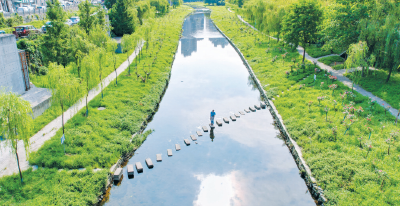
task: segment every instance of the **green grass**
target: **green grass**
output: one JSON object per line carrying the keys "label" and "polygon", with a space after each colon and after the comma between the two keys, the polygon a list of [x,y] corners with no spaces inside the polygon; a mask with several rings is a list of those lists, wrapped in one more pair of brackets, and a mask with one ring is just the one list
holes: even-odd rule
{"label": "green grass", "polygon": [[343,63],[344,61],[344,59],[342,57],[338,56],[328,56],[330,57],[325,57],[318,59],[318,61],[323,63],[329,66],[332,64],[336,63],[335,62],[339,63],[337,62]]}
{"label": "green grass", "polygon": [[[131,142],[132,135],[142,129],[142,123],[147,121],[157,105],[169,79],[173,57],[177,47],[184,17],[191,11],[187,6],[181,6],[163,17],[156,19],[156,24],[167,24],[167,29],[163,32],[163,26],[154,25],[154,35],[150,43],[149,51],[145,50],[138,66],[138,73],[144,76],[143,66],[152,63],[157,53],[157,58],[152,68],[152,72],[145,84],[137,80],[133,69],[131,76],[127,76],[127,70],[118,77],[118,86],[113,81],[104,91],[104,99],[98,94],[89,104],[89,117],[84,117],[85,109],[80,110],[74,117],[67,122],[65,132],[65,150],[68,155],[64,155],[63,147],[60,143],[62,130],[57,131],[56,135],[45,143],[38,151],[30,154],[29,158],[30,164],[46,168],[34,171],[30,169],[23,172],[24,183],[21,187],[18,174],[0,178],[0,205],[93,205],[96,201],[101,189],[105,186],[109,168],[123,155],[132,151],[143,143],[152,130],[148,130],[142,134],[136,135]],[[67,169],[87,168],[86,172],[68,171],[57,172],[58,168]],[[95,173],[90,172],[94,168],[103,168],[103,170]],[[107,108],[102,111],[96,109],[102,105]],[[135,61],[131,65],[132,69],[136,67]]]}
{"label": "green grass", "polygon": [[[333,82],[339,86],[334,93],[327,86],[333,83],[321,72],[317,74],[317,81],[314,86],[313,77],[315,66],[309,63],[305,70],[296,68],[291,73],[292,57],[299,62],[301,57],[298,53],[273,41],[269,42],[268,38],[261,38],[255,45],[254,38],[257,32],[245,32],[248,27],[241,23],[232,13],[221,7],[212,7],[211,17],[221,30],[233,40],[250,64],[261,83],[269,95],[275,98],[274,103],[281,116],[292,138],[296,140],[301,148],[304,157],[319,185],[323,188],[328,201],[325,205],[400,205],[400,191],[399,187],[400,177],[398,170],[400,166],[400,149],[399,136],[391,146],[390,155],[387,154],[388,144],[384,141],[389,138],[391,133],[400,129],[392,123],[396,120],[391,114],[385,114],[384,108],[375,104],[371,110],[368,98],[354,91],[354,95],[345,95],[343,101],[339,94],[351,90],[340,82]],[[355,121],[344,135],[346,128],[342,123],[345,109],[342,103],[347,104],[354,102],[357,109],[361,106],[365,110],[358,115],[355,111]],[[382,170],[388,174],[384,181],[374,169]],[[369,133],[366,124],[373,129],[371,139],[368,140]],[[281,59],[285,48],[288,53],[286,59]],[[317,98],[322,96],[326,98],[319,104]],[[333,127],[337,127],[337,135],[332,132]],[[366,118],[369,114],[373,115],[370,122]],[[370,153],[365,144],[372,145]],[[325,107],[329,108],[326,121]],[[360,147],[359,137],[363,137]],[[309,108],[309,101],[313,102]],[[288,77],[285,72],[290,72]],[[305,85],[300,90],[300,85]],[[276,61],[272,61],[276,55]],[[324,82],[322,88],[320,82]],[[333,106],[336,100],[337,105]],[[349,122],[348,117],[345,122]]]}
{"label": "green grass", "polygon": [[97,198],[101,193],[101,189],[105,187],[108,170],[103,170],[94,172],[89,168],[84,171],[73,170],[73,171],[59,171],[54,168],[51,169],[47,168],[39,168],[36,171],[28,170],[23,173],[24,181],[21,187],[19,175],[15,175],[4,177],[0,179],[0,204],[3,205],[92,205],[97,202]]}
{"label": "green grass", "polygon": [[345,69],[345,65],[343,64],[339,64],[331,67],[334,69],[337,70]]}
{"label": "green grass", "polygon": [[385,101],[390,104],[393,108],[400,109],[400,73],[392,73],[392,74],[388,83],[385,83],[388,75],[388,71],[380,69],[372,72],[372,74],[366,77],[353,79],[355,78],[350,74],[345,75],[353,80],[363,88],[368,91],[372,93]]}
{"label": "green grass", "polygon": [[330,51],[325,51],[321,48],[323,47],[319,47],[315,45],[309,45],[311,46],[307,46],[306,49],[307,54],[308,54],[312,57],[317,58],[323,56],[325,56],[331,54],[333,53]]}

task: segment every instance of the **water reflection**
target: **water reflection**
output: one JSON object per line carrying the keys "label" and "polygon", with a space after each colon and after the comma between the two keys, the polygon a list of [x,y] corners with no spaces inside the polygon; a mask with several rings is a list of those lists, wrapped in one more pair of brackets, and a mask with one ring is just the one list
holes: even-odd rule
{"label": "water reflection", "polygon": [[[183,140],[210,123],[209,117],[211,110],[217,111],[215,120],[227,117],[259,102],[260,94],[250,79],[248,72],[239,56],[212,24],[208,13],[197,13],[185,19],[183,34],[173,66],[168,88],[153,119],[146,128],[156,130],[147,139],[128,163],[133,165],[137,162],[144,164],[145,158],[152,158],[154,165],[153,169],[144,168],[143,173],[138,174],[135,170],[135,178],[122,181],[121,185],[112,187],[107,205],[253,205],[314,205],[313,201],[309,194],[304,194],[307,189],[299,175],[297,167],[291,155],[286,147],[282,147],[283,141],[275,137],[279,132],[274,126],[270,113],[265,109],[243,115],[234,122],[215,128],[197,138],[198,145],[192,142],[190,146],[184,146]],[[162,162],[155,162],[156,154],[165,154]],[[166,157],[167,149],[173,149],[173,157]],[[174,151],[175,144],[181,144],[181,151]],[[126,174],[127,170],[125,166],[122,171]]]}

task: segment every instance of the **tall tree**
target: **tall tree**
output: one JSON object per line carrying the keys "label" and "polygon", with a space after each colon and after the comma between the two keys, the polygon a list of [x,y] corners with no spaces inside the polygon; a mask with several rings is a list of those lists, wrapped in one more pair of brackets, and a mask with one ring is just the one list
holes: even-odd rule
{"label": "tall tree", "polygon": [[134,47],[134,40],[131,36],[133,35],[124,35],[121,41],[121,45],[123,49],[123,50],[126,54],[127,55],[128,63],[129,64],[128,67],[129,67],[128,71],[128,75],[130,75],[130,58],[129,60],[130,53],[128,51]]}
{"label": "tall tree", "polygon": [[69,73],[66,69],[55,63],[51,63],[49,66],[50,71],[48,76],[47,87],[51,89],[52,93],[52,105],[56,105],[61,107],[61,108],[63,135],[65,130],[64,125],[64,110],[69,106],[73,105],[79,99],[81,91],[81,86],[78,79]]}
{"label": "tall tree", "polygon": [[84,80],[85,87],[86,91],[86,117],[88,117],[88,96],[91,89],[96,87],[99,81],[98,82],[99,72],[99,68],[97,64],[98,60],[95,53],[93,52],[83,58],[82,65],[82,77]]}
{"label": "tall tree", "polygon": [[385,65],[389,70],[388,77],[387,75],[386,83],[389,81],[392,71],[397,69],[400,65],[400,28],[396,27],[394,27],[388,34],[386,40],[385,50],[384,53],[384,61]]}
{"label": "tall tree", "polygon": [[91,8],[91,3],[87,0],[82,2],[78,5],[79,9],[79,14],[80,20],[78,24],[78,25],[84,29],[87,34],[89,34],[92,27],[96,20],[96,16],[92,14],[95,12],[92,12]]}
{"label": "tall tree", "polygon": [[303,63],[305,58],[305,52],[307,45],[317,39],[318,26],[322,16],[322,12],[316,2],[312,0],[301,0],[298,2],[294,3],[289,6],[288,12],[284,19],[283,24],[284,39],[288,42],[293,44],[297,47],[300,42],[304,48],[303,57]]}
{"label": "tall tree", "polygon": [[66,15],[58,0],[52,0],[47,2],[47,10],[46,14],[49,21],[51,21],[51,25],[46,26],[47,33],[43,35],[43,42],[40,48],[43,55],[43,61],[46,65],[49,62],[56,62],[65,66],[66,66],[68,58],[66,58],[67,54],[69,53],[68,48],[68,29],[65,23]]}
{"label": "tall tree", "polygon": [[346,60],[345,64],[348,69],[353,68],[361,67],[362,71],[361,76],[364,77],[365,75],[365,71],[368,67],[369,60],[368,57],[368,47],[366,42],[364,42],[360,41],[360,42],[353,44],[350,45],[347,52],[348,54],[347,60]]}
{"label": "tall tree", "polygon": [[30,134],[32,126],[32,111],[30,103],[28,101],[24,100],[14,93],[10,92],[8,93],[0,92],[0,114],[1,134],[4,134],[6,141],[6,145],[10,146],[12,153],[16,154],[16,156],[21,182],[22,184],[23,180],[22,173],[20,167],[18,152],[18,142],[22,141],[26,151],[28,155]]}
{"label": "tall tree", "polygon": [[130,34],[134,32],[136,28],[138,20],[137,17],[137,12],[136,8],[133,7],[133,1],[131,0],[117,0],[116,5],[115,3],[109,15],[111,22],[111,24],[113,28],[113,32],[118,36],[122,36],[125,34]]}

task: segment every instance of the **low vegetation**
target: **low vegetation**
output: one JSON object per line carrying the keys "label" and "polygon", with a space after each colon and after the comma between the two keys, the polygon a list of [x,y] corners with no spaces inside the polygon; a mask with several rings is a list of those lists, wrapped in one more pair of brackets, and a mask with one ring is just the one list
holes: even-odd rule
{"label": "low vegetation", "polygon": [[328,56],[330,57],[325,57],[318,59],[318,61],[323,63],[329,66],[335,66],[335,62],[336,64],[338,63],[342,64],[344,61],[344,59],[342,57],[338,56]]}
{"label": "low vegetation", "polygon": [[[290,134],[297,142],[302,149],[303,155],[319,185],[323,188],[328,201],[325,205],[400,205],[399,188],[400,176],[397,171],[400,166],[400,144],[399,127],[394,124],[396,118],[388,113],[386,105],[380,105],[345,86],[310,62],[302,66],[300,54],[289,47],[260,34],[244,24],[232,13],[222,7],[210,7],[212,10],[211,17],[217,25],[227,36],[231,38],[250,64],[261,83],[276,106]],[[313,74],[317,74],[317,81],[314,82]]]}

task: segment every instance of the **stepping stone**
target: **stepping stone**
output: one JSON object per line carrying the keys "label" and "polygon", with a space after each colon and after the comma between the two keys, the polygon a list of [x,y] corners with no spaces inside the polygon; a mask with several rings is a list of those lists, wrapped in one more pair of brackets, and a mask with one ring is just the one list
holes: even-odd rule
{"label": "stepping stone", "polygon": [[238,112],[242,115],[245,115],[245,113],[241,111]]}
{"label": "stepping stone", "polygon": [[188,139],[184,139],[185,144],[188,146],[190,145],[190,141]]}
{"label": "stepping stone", "polygon": [[249,107],[249,109],[253,112],[255,112],[257,110],[253,107]]}
{"label": "stepping stone", "polygon": [[127,165],[127,171],[128,175],[129,175],[133,176],[134,174],[134,169],[133,165]]}
{"label": "stepping stone", "polygon": [[172,155],[172,150],[171,149],[167,149],[167,154],[168,156],[172,156],[173,154]]}
{"label": "stepping stone", "polygon": [[219,126],[222,126],[222,124],[221,120],[216,120],[216,124]]}
{"label": "stepping stone", "polygon": [[190,135],[191,139],[194,141],[196,141],[198,139],[194,136],[196,135]]}
{"label": "stepping stone", "polygon": [[230,116],[230,117],[232,121],[236,121],[236,117],[233,115]]}
{"label": "stepping stone", "polygon": [[205,126],[202,127],[202,128],[204,132],[208,132],[208,128]]}
{"label": "stepping stone", "polygon": [[175,144],[176,150],[177,151],[181,150],[181,148],[179,144]]}
{"label": "stepping stone", "polygon": [[265,109],[266,107],[266,106],[265,102],[261,102],[260,104],[261,108]]}
{"label": "stepping stone", "polygon": [[143,171],[143,167],[140,162],[136,162],[135,165],[138,173],[144,172]]}
{"label": "stepping stone", "polygon": [[249,113],[251,112],[247,109],[245,109],[243,110],[247,113]]}
{"label": "stepping stone", "polygon": [[240,118],[240,114],[236,113],[234,114],[236,118]]}
{"label": "stepping stone", "polygon": [[256,105],[253,106],[258,110],[262,109],[261,108],[260,106]]}
{"label": "stepping stone", "polygon": [[211,125],[211,122],[209,125],[211,129],[214,129],[216,127],[213,125]]}
{"label": "stepping stone", "polygon": [[122,168],[117,168],[113,175],[113,180],[116,181],[120,181],[122,174]]}
{"label": "stepping stone", "polygon": [[196,132],[198,136],[202,136],[202,135],[201,131],[196,131]]}
{"label": "stepping stone", "polygon": [[229,123],[229,119],[225,117],[224,116],[223,120],[225,123]]}
{"label": "stepping stone", "polygon": [[195,141],[196,144],[199,144],[197,143],[199,142]]}
{"label": "stepping stone", "polygon": [[107,109],[104,107],[98,107],[98,110],[101,111]]}
{"label": "stepping stone", "polygon": [[156,160],[157,162],[161,162],[162,161],[162,157],[161,154],[156,154]]}
{"label": "stepping stone", "polygon": [[154,166],[150,158],[147,158],[145,161],[148,167],[149,168],[153,168]]}

